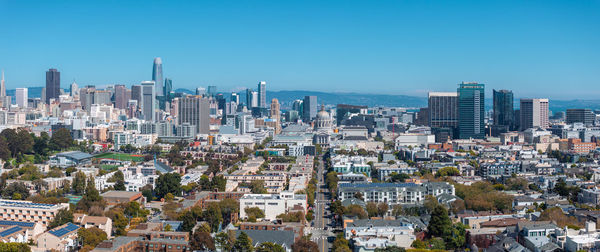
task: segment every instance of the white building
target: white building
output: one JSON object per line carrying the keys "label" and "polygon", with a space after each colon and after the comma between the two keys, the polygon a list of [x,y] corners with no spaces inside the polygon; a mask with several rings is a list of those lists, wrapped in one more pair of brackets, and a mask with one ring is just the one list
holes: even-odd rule
{"label": "white building", "polygon": [[27,108],[28,102],[28,88],[16,88],[16,94],[15,92],[16,100],[16,104],[17,104],[19,108]]}
{"label": "white building", "polygon": [[303,211],[305,214],[307,210],[307,198],[305,194],[295,194],[292,192],[282,192],[278,194],[245,194],[240,200],[240,218],[243,219],[248,217],[245,210],[247,208],[251,208],[256,207],[263,211],[265,215],[265,220],[275,220],[277,215],[278,215],[292,211]]}
{"label": "white building", "polygon": [[435,135],[431,134],[408,133],[401,133],[395,140],[395,145],[397,150],[399,150],[399,147],[407,147],[411,146],[415,147],[422,146],[428,146],[428,144],[432,144],[435,143]]}

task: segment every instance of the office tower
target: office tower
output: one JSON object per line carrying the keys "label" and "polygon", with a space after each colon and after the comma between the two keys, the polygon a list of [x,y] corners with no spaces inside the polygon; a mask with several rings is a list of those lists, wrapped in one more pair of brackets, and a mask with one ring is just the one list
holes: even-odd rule
{"label": "office tower", "polygon": [[514,102],[513,97],[513,92],[508,90],[493,90],[493,121],[494,125],[512,127],[514,124],[513,120],[514,116],[514,112],[513,105]]}
{"label": "office tower", "polygon": [[253,93],[252,89],[248,89],[250,88],[246,89],[246,104],[245,104],[248,109],[250,110],[252,107],[252,91]]}
{"label": "office tower", "polygon": [[454,129],[458,127],[458,92],[429,92],[428,95],[428,125],[433,128],[449,128]]}
{"label": "office tower", "polygon": [[280,105],[277,98],[273,98],[271,102],[270,111],[270,117],[275,120],[280,121]]}
{"label": "office tower", "polygon": [[316,117],[317,111],[317,97],[315,96],[306,96],[304,97],[303,106],[303,121],[305,122],[309,122]]}
{"label": "office tower", "polygon": [[[342,123],[343,119],[349,114],[356,113],[361,113],[361,110],[366,109],[367,109],[367,106],[362,106],[343,104],[337,104],[336,109],[336,122],[338,126]],[[296,101],[295,100],[292,107],[296,107]]]}
{"label": "office tower", "polygon": [[0,82],[0,97],[5,97],[6,95],[6,89],[4,76],[4,72],[2,69],[2,74]]}
{"label": "office tower", "polygon": [[178,110],[177,115],[178,125],[183,125],[181,124],[188,123],[194,126],[198,134],[210,134],[209,126],[210,120],[209,116],[210,110],[210,103],[209,99],[201,96],[186,96],[184,97],[177,98],[177,104]]}
{"label": "office tower", "polygon": [[112,105],[112,103],[111,99],[112,95],[110,91],[108,90],[95,90],[93,94],[93,103],[91,104]]}
{"label": "office tower", "polygon": [[235,92],[232,92],[231,95],[230,101],[236,102],[236,104],[240,104],[240,95]]}
{"label": "office tower", "polygon": [[569,124],[578,123],[582,123],[585,125],[593,125],[595,121],[595,116],[594,111],[593,113],[591,109],[567,109],[566,112],[566,123]]}
{"label": "office tower", "polygon": [[28,96],[28,88],[16,88],[16,94],[15,92],[17,106],[18,105],[21,108],[27,108]]}
{"label": "office tower", "polygon": [[262,108],[267,108],[266,97],[266,82],[262,81],[261,80],[258,84],[258,91],[259,107]]}
{"label": "office tower", "polygon": [[123,85],[116,85],[115,88],[114,101],[115,99],[115,108],[122,109],[128,108],[127,107],[127,103],[130,99],[131,98],[127,96],[127,88]]}
{"label": "office tower", "polygon": [[171,91],[172,93],[172,80],[169,78],[165,78],[164,83],[163,93],[165,97],[165,101],[170,102],[172,98]]}
{"label": "office tower", "polygon": [[539,127],[540,128],[545,129],[549,127],[549,103],[548,99],[520,99],[520,130],[526,130],[526,129]]}
{"label": "office tower", "polygon": [[70,94],[74,99],[78,99],[80,95],[80,90],[77,83],[74,80],[73,82],[70,86]]}
{"label": "office tower", "polygon": [[196,89],[196,95],[204,96],[206,93],[206,89],[203,87],[199,87],[197,88]]}
{"label": "office tower", "polygon": [[132,85],[131,92],[131,100],[136,100],[139,107],[140,105],[141,107],[142,97],[142,86],[140,85]]}
{"label": "office tower", "polygon": [[58,100],[60,93],[60,72],[55,69],[49,69],[46,73],[46,92],[45,101],[48,105],[50,101],[50,99],[54,99]]}
{"label": "office tower", "polygon": [[485,136],[484,111],[485,113],[484,104],[485,98],[484,91],[485,85],[474,82],[462,82],[457,90],[458,96],[458,116],[459,138],[464,139],[472,138],[483,139]]}
{"label": "office tower", "polygon": [[155,106],[156,102],[155,85],[154,81],[145,81],[141,83],[141,94],[142,98],[141,106],[142,115],[144,120],[149,121],[156,122],[155,115]]}
{"label": "office tower", "polygon": [[213,97],[217,94],[217,87],[213,85],[209,86],[208,85],[207,93],[208,91],[208,96]]}
{"label": "office tower", "polygon": [[160,57],[158,57],[154,59],[152,76],[152,80],[155,82],[154,87],[156,95],[157,96],[163,96],[163,78],[162,65],[162,61]]}
{"label": "office tower", "polygon": [[258,92],[254,91],[252,91],[251,94],[251,99],[250,108],[253,108],[260,107],[258,106],[259,100],[258,96],[259,98]]}

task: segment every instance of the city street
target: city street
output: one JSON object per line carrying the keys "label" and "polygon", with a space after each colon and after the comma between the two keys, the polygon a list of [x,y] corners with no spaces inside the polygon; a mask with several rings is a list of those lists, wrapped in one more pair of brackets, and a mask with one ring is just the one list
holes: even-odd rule
{"label": "city street", "polygon": [[325,173],[326,173],[322,159],[320,156],[318,164],[317,180],[318,182],[317,187],[317,191],[315,199],[315,222],[314,228],[312,234],[312,240],[318,244],[320,251],[329,251],[332,245],[327,238],[334,235],[331,231],[331,213],[327,210],[331,199],[325,184]]}

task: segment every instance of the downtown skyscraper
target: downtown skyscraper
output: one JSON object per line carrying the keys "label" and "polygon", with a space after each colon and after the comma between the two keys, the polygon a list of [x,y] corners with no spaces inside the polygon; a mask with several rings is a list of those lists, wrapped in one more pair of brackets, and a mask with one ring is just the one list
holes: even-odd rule
{"label": "downtown skyscraper", "polygon": [[51,99],[58,99],[60,94],[60,72],[55,69],[49,69],[46,73],[46,83],[45,92],[46,90],[45,100],[46,104],[49,104]]}
{"label": "downtown skyscraper", "polygon": [[303,115],[302,117],[304,122],[309,122],[316,117],[317,113],[317,97],[315,96],[305,96],[303,102]]}
{"label": "downtown skyscraper", "polygon": [[183,97],[177,98],[177,120],[178,125],[187,124],[193,125],[197,134],[209,134],[210,132],[209,126],[210,120],[209,113],[210,115],[210,98],[199,96],[187,96]]}
{"label": "downtown skyscraper", "polygon": [[164,93],[163,86],[163,80],[164,82],[163,76],[162,65],[162,61],[160,57],[158,57],[154,59],[152,76],[152,80],[153,80],[155,84],[154,87],[156,94],[156,96],[164,96],[163,91]]}
{"label": "downtown skyscraper", "polygon": [[549,127],[549,99],[520,99],[520,130],[525,130],[531,128],[540,128],[545,129]]}
{"label": "downtown skyscraper", "polygon": [[508,90],[493,90],[493,117],[492,135],[497,136],[501,133],[508,132],[509,130],[513,130],[515,124],[514,119],[514,96],[512,91]]}
{"label": "downtown skyscraper", "polygon": [[484,111],[485,113],[484,102],[485,97],[484,92],[485,85],[474,82],[462,82],[457,90],[458,96],[458,100],[459,138],[464,139],[474,138],[475,139],[483,139],[485,136]]}
{"label": "downtown skyscraper", "polygon": [[261,108],[267,108],[267,104],[266,99],[267,101],[266,94],[266,82],[262,81],[261,80],[258,84],[258,95],[259,105],[257,105]]}
{"label": "downtown skyscraper", "polygon": [[154,122],[156,121],[155,117],[156,111],[155,112],[156,106],[156,94],[155,83],[152,81],[145,81],[141,83],[141,110],[144,120]]}

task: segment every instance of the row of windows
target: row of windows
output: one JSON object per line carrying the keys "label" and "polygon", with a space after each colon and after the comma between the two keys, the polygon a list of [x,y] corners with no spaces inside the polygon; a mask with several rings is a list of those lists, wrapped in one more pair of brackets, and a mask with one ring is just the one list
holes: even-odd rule
{"label": "row of windows", "polygon": [[[5,213],[16,213],[16,210],[14,209],[6,209],[5,207],[4,212]],[[31,210],[25,210],[27,214],[31,214]],[[47,212],[46,211],[42,211],[41,213],[42,215],[46,215]],[[33,211],[35,215],[39,214],[39,211]],[[22,213],[25,211],[23,210],[18,210],[18,213]],[[48,214],[53,215],[53,212],[48,212]]]}

